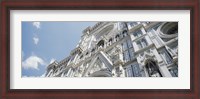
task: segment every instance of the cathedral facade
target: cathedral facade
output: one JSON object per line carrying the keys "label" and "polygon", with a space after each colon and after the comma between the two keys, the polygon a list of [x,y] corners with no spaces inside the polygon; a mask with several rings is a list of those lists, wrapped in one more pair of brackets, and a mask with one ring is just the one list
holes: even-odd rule
{"label": "cathedral facade", "polygon": [[48,66],[46,70],[46,77],[178,77],[178,22],[99,22],[92,27],[88,27],[84,30],[80,40],[76,47],[71,52],[69,56],[59,62],[55,61]]}

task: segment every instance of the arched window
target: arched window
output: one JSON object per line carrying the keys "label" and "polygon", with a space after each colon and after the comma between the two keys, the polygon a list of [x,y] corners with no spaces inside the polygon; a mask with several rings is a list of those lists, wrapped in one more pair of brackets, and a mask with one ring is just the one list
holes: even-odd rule
{"label": "arched window", "polygon": [[158,67],[157,63],[153,60],[149,60],[151,59],[147,60],[145,61],[147,61],[145,66],[148,73],[149,77],[162,77],[162,76],[158,68]]}
{"label": "arched window", "polygon": [[118,34],[114,37],[117,38],[119,37],[119,34]]}
{"label": "arched window", "polygon": [[81,60],[83,57],[83,55],[81,55],[80,58]]}
{"label": "arched window", "polygon": [[102,46],[100,47],[104,47],[104,40],[101,40],[97,43],[98,47]]}
{"label": "arched window", "polygon": [[123,37],[127,36],[127,31],[125,29],[122,34],[123,34]]}
{"label": "arched window", "polygon": [[90,51],[93,52],[95,51],[95,48],[94,48]]}
{"label": "arched window", "polygon": [[112,39],[111,37],[108,41],[108,45],[111,45],[112,43]]}
{"label": "arched window", "polygon": [[111,39],[110,37],[109,42],[112,42],[112,38]]}
{"label": "arched window", "polygon": [[115,37],[116,41],[120,40],[119,39],[119,35],[118,33]]}
{"label": "arched window", "polygon": [[86,52],[86,56],[87,55],[90,53]]}

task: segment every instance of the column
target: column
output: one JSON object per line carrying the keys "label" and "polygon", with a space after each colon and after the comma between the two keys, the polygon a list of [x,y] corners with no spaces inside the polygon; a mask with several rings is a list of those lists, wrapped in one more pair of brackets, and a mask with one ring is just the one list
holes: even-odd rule
{"label": "column", "polygon": [[156,49],[151,50],[153,51],[153,53],[155,56],[158,62],[159,63],[163,62],[162,58],[158,53]]}

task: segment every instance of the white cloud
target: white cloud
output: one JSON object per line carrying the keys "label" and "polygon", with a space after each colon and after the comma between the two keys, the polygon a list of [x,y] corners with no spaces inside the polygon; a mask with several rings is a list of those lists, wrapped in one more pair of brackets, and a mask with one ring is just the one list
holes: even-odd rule
{"label": "white cloud", "polygon": [[37,45],[39,41],[39,38],[37,37],[33,37],[34,44]]}
{"label": "white cloud", "polygon": [[34,55],[31,56],[27,58],[27,59],[22,62],[22,67],[25,69],[30,69],[28,68],[37,69],[38,71],[39,67],[38,69],[40,63],[40,65],[45,65],[46,65],[46,64],[43,59]]}
{"label": "white cloud", "polygon": [[50,64],[54,62],[55,60],[53,57],[50,61]]}
{"label": "white cloud", "polygon": [[39,29],[41,24],[39,23],[41,22],[34,22],[32,23],[34,27],[35,26],[38,30]]}

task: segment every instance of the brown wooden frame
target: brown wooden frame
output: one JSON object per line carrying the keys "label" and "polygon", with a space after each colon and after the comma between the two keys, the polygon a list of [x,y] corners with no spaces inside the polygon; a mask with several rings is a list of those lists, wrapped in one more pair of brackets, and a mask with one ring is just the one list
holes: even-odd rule
{"label": "brown wooden frame", "polygon": [[[0,98],[3,99],[66,99],[77,98],[86,99],[90,98],[90,99],[94,98],[98,99],[109,98],[116,99],[120,98],[125,99],[123,98],[140,99],[200,99],[200,78],[199,55],[199,46],[200,20],[199,22],[200,14],[199,16],[200,10],[200,0],[64,0],[41,0],[9,0],[5,0],[1,2],[1,21],[0,32],[1,30],[0,37],[0,69]],[[10,27],[10,10],[33,10],[31,9],[38,10],[191,10],[190,16],[190,20],[191,22],[190,26],[191,30],[190,34],[191,38],[190,45],[191,45],[190,50],[191,48],[190,57],[190,66],[191,70],[190,79],[191,89],[138,89],[123,89],[125,90],[115,89],[104,90],[96,89],[81,89],[77,90],[73,89],[63,90],[59,90],[51,89],[53,90],[37,89],[36,90],[30,89],[26,90],[20,89],[11,90],[9,87],[10,83]]]}

